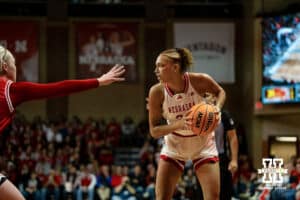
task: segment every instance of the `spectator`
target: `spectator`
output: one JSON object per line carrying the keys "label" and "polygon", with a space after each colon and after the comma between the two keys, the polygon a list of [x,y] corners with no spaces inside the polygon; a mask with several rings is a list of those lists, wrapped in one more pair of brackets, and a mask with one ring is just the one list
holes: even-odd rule
{"label": "spectator", "polygon": [[30,175],[30,179],[28,181],[26,185],[26,188],[24,192],[23,193],[24,197],[28,200],[36,200],[41,199],[39,188],[39,181],[35,172],[32,172]]}
{"label": "spectator", "polygon": [[130,183],[134,188],[137,194],[136,195],[138,199],[141,199],[143,195],[145,186],[145,176],[142,172],[142,169],[140,165],[138,164],[136,164],[133,169],[133,172],[129,174],[130,182]]}
{"label": "spectator", "polygon": [[109,200],[111,196],[111,178],[112,180],[110,173],[109,166],[107,165],[102,165],[100,172],[97,177],[96,188],[97,194],[99,199],[102,200]]}
{"label": "spectator", "polygon": [[49,174],[48,175],[47,173],[45,177],[44,175],[43,186],[41,193],[41,200],[45,200],[50,199],[59,200],[60,196],[60,189],[61,181],[58,175],[54,169],[51,169]]}
{"label": "spectator", "polygon": [[132,118],[130,117],[125,117],[125,118],[122,123],[121,126],[122,135],[121,139],[122,145],[127,146],[132,146],[134,144],[134,140],[132,140],[132,136],[135,135],[136,129],[135,125]]}
{"label": "spectator", "polygon": [[75,166],[71,164],[69,164],[65,173],[62,174],[64,187],[64,193],[63,198],[66,199],[74,199],[76,195],[76,181],[78,178],[78,174],[77,170]]}
{"label": "spectator", "polygon": [[132,185],[130,184],[130,180],[128,176],[123,176],[120,184],[114,187],[113,191],[112,200],[136,200],[136,192]]}
{"label": "spectator", "polygon": [[85,197],[86,195],[88,200],[93,200],[94,198],[94,192],[96,181],[96,177],[93,173],[91,165],[82,166],[82,168],[81,175],[79,176],[78,183],[79,186],[77,190],[77,200],[82,200],[83,198],[83,194]]}

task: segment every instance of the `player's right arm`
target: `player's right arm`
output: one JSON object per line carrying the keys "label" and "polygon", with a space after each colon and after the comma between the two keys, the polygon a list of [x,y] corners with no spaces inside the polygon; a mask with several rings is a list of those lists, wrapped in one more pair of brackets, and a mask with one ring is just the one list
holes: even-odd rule
{"label": "player's right arm", "polygon": [[149,112],[149,123],[150,133],[152,137],[156,139],[173,132],[184,127],[185,125],[185,119],[179,120],[171,124],[161,124],[162,118],[163,118],[162,113],[163,113],[162,106],[164,99],[163,87],[160,83],[151,87],[149,94],[148,110]]}

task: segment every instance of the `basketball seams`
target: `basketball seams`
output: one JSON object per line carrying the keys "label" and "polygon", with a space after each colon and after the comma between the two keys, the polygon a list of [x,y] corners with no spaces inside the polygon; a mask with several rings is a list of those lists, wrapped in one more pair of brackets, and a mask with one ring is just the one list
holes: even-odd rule
{"label": "basketball seams", "polygon": [[[197,115],[195,118],[195,113],[196,115],[197,111],[201,105],[202,104],[196,104],[195,107],[192,108],[192,111],[190,115],[192,116],[192,128],[191,128],[193,132],[195,132],[194,127],[196,127],[197,119]],[[196,135],[198,135],[197,133]]]}
{"label": "basketball seams", "polygon": [[[218,121],[216,117],[216,110],[214,106],[209,104],[202,103],[198,103],[200,104],[196,104],[192,109],[192,111],[189,115],[191,116],[192,124],[191,130],[197,135],[205,135],[213,131],[216,127],[218,123]],[[208,121],[209,119],[210,123],[208,125]]]}
{"label": "basketball seams", "polygon": [[208,112],[207,114],[208,107],[205,103],[205,110],[206,108],[205,113],[203,117],[203,121],[201,122],[202,128],[201,126],[200,130],[198,134],[200,135],[203,134],[204,129],[207,122]]}

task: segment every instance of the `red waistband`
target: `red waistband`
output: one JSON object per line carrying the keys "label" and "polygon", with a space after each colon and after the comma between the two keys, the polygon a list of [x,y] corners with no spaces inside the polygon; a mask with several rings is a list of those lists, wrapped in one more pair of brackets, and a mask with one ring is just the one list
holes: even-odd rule
{"label": "red waistband", "polygon": [[171,133],[173,134],[180,137],[194,137],[199,135],[182,135],[178,133],[174,132]]}

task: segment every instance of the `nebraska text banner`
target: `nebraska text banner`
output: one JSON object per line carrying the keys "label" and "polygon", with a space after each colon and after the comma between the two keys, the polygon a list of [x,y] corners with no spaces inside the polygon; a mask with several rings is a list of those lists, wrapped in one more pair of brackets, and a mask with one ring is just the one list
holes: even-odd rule
{"label": "nebraska text banner", "polygon": [[75,24],[77,63],[77,78],[85,78],[99,76],[107,71],[116,64],[123,64],[126,68],[126,72],[125,77],[127,81],[132,82],[137,80],[137,33],[138,27],[136,23],[113,23],[79,22]]}

